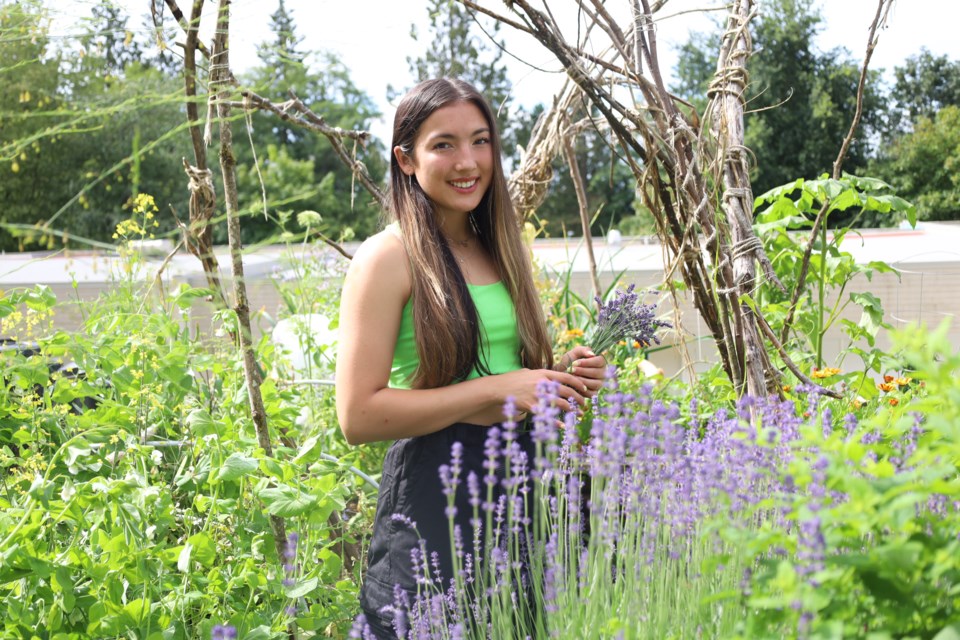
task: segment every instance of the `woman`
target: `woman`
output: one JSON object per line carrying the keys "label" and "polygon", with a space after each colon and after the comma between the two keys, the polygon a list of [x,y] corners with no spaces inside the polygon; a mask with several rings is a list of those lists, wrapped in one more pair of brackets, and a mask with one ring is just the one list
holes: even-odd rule
{"label": "woman", "polygon": [[[341,298],[337,368],[337,410],[342,431],[350,444],[396,439],[386,456],[361,605],[377,637],[395,637],[383,608],[393,604],[395,584],[413,598],[418,588],[410,553],[421,537],[438,558],[441,588],[448,588],[452,573],[446,503],[438,477],[438,466],[449,462],[453,442],[463,443],[462,478],[472,469],[481,474],[486,428],[503,420],[503,406],[509,397],[522,417],[535,406],[538,383],[548,379],[558,383],[561,410],[574,410],[601,387],[605,373],[605,360],[580,345],[562,356],[556,366],[517,218],[508,195],[495,119],[485,99],[471,86],[459,80],[439,79],[422,82],[402,98],[395,117],[391,161],[391,211],[396,223],[364,242],[352,260]],[[457,520],[466,535],[468,507],[459,508]],[[417,523],[415,531],[392,515]]]}

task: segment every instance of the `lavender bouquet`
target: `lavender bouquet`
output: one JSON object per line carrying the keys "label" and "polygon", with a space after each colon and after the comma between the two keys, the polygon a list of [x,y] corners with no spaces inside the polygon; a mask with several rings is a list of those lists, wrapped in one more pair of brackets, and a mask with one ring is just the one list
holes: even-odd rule
{"label": "lavender bouquet", "polygon": [[661,343],[655,332],[662,327],[672,327],[669,323],[655,318],[656,304],[642,304],[639,294],[634,291],[635,285],[631,284],[626,291],[618,290],[613,298],[604,304],[598,297],[597,302],[601,305],[597,321],[587,335],[585,342],[596,353],[602,353],[624,340],[633,340],[644,346]]}

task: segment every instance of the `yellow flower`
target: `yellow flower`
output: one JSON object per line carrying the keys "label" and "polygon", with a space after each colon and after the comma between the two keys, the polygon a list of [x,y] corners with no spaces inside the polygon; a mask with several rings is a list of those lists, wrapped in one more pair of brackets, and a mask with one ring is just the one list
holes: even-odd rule
{"label": "yellow flower", "polygon": [[911,382],[912,378],[906,377],[897,377],[894,382],[899,386],[906,386]]}

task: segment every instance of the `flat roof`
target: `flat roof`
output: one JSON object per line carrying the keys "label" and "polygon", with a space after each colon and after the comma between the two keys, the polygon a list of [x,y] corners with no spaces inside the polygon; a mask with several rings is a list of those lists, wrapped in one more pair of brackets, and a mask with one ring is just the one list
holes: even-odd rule
{"label": "flat roof", "polygon": [[[915,229],[870,229],[849,231],[842,244],[843,250],[850,252],[859,264],[881,261],[904,270],[922,264],[947,264],[947,270],[960,269],[960,224],[945,222],[923,222]],[[121,261],[117,255],[109,252],[71,249],[51,252],[0,253],[0,287],[31,286],[38,284],[105,284],[119,276]],[[594,252],[598,270],[605,273],[634,272],[660,273],[664,267],[663,248],[656,239],[647,237],[624,237],[618,238],[594,238]],[[536,239],[533,249],[538,262],[558,272],[585,273],[589,271],[589,259],[582,238]],[[257,280],[280,274],[287,268],[283,257],[289,251],[285,245],[269,245],[244,254],[244,267],[246,279]],[[182,250],[171,258],[165,272],[168,277],[197,284],[204,282],[200,260]],[[145,256],[146,274],[153,274],[163,261],[163,251],[155,251]],[[224,277],[231,271],[228,247],[217,247],[216,252]],[[350,243],[347,249],[355,249],[358,243]]]}

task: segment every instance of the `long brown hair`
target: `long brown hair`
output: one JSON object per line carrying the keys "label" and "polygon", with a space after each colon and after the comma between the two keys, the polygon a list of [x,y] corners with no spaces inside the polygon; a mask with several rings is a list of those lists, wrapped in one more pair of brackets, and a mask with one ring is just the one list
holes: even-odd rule
{"label": "long brown hair", "polygon": [[[404,174],[395,155],[391,153],[391,212],[398,222],[411,267],[414,331],[419,363],[411,381],[414,388],[434,388],[465,379],[475,366],[487,373],[480,351],[480,328],[476,310],[463,276],[441,232],[434,205],[414,178]],[[486,100],[474,87],[460,80],[441,78],[420,82],[402,98],[396,112],[391,149],[398,147],[411,158],[415,141],[423,122],[438,109],[459,102],[468,102],[478,107],[489,125],[493,156],[492,180],[478,207],[471,213],[472,223],[482,245],[490,254],[515,306],[523,366],[530,368],[550,367],[553,357],[542,308],[534,285],[528,251],[521,238],[520,222],[510,199],[501,159],[501,142],[493,112]]]}

